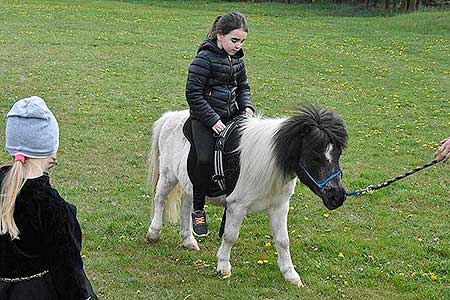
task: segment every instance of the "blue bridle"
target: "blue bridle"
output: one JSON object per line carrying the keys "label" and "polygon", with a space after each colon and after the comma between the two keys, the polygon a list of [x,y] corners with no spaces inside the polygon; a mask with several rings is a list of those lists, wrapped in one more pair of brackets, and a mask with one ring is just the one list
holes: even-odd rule
{"label": "blue bridle", "polygon": [[301,163],[300,164],[300,165],[306,174],[311,180],[319,189],[323,189],[326,185],[327,184],[336,177],[338,176],[342,176],[342,170],[340,169],[326,178],[321,182],[319,183],[315,180]]}

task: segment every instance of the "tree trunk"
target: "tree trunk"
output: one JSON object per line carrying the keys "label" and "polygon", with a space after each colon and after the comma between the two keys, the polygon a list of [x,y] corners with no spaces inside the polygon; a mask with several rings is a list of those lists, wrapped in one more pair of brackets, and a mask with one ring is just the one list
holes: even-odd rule
{"label": "tree trunk", "polygon": [[419,9],[421,3],[421,0],[416,0],[416,10],[420,10]]}
{"label": "tree trunk", "polygon": [[411,12],[416,10],[416,0],[410,0],[410,1],[409,5],[408,10],[411,11]]}
{"label": "tree trunk", "polygon": [[393,0],[392,10],[395,11],[397,10],[397,0]]}
{"label": "tree trunk", "polygon": [[402,12],[405,12],[407,9],[407,5],[409,0],[401,0],[401,5],[400,7]]}
{"label": "tree trunk", "polygon": [[390,0],[385,0],[385,4],[384,7],[385,11],[389,11],[390,9]]}

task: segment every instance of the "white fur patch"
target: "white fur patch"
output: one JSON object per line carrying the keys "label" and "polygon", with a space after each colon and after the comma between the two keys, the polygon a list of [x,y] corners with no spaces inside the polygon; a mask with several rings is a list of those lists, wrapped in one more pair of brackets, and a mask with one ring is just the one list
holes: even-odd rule
{"label": "white fur patch", "polygon": [[333,145],[331,144],[329,144],[325,152],[325,156],[331,164],[332,161],[332,158],[331,153],[333,149]]}

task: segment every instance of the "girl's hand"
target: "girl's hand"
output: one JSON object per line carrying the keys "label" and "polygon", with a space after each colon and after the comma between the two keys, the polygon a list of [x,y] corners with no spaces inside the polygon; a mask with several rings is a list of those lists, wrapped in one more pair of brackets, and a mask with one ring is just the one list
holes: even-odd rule
{"label": "girl's hand", "polygon": [[254,113],[250,108],[246,107],[243,112],[243,115],[247,117],[253,117],[254,115]]}
{"label": "girl's hand", "polygon": [[226,127],[223,122],[219,119],[213,126],[212,129],[216,134],[220,134]]}
{"label": "girl's hand", "polygon": [[443,161],[443,162],[449,159],[450,157],[450,137],[440,142],[442,143],[441,147],[434,153],[435,159],[436,157],[439,161]]}

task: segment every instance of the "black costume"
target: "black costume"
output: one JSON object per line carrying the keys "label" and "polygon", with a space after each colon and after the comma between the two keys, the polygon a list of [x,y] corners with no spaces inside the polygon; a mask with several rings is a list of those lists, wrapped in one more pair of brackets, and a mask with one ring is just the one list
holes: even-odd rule
{"label": "black costume", "polygon": [[[9,234],[0,235],[0,300],[74,300],[97,299],[83,269],[83,263],[80,255],[81,247],[81,229],[76,217],[76,207],[66,202],[50,184],[48,176],[44,175],[33,179],[28,179],[17,197],[14,212],[14,220],[20,232],[19,239],[12,240]],[[3,179],[10,167],[2,167],[0,171],[0,184]]]}
{"label": "black costume", "polygon": [[196,173],[193,179],[194,210],[203,209],[205,193],[208,181],[204,174],[209,174],[209,164],[213,154],[214,142],[212,126],[220,119],[224,123],[229,122],[246,108],[254,109],[251,102],[250,93],[245,66],[243,59],[244,55],[242,49],[232,56],[224,50],[217,47],[216,40],[206,40],[200,45],[196,57],[189,67],[188,77],[186,87],[186,96],[190,109],[190,113],[192,120],[193,147],[195,148],[197,159]]}

